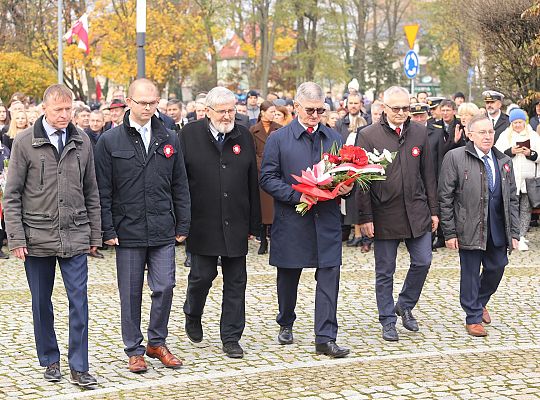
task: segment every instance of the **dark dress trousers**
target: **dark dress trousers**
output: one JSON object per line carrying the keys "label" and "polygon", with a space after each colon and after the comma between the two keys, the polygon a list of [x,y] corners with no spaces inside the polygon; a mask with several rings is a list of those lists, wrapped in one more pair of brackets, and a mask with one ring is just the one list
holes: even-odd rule
{"label": "dark dress trousers", "polygon": [[239,341],[243,332],[245,320],[246,257],[248,249],[248,236],[259,232],[261,222],[257,167],[255,149],[252,136],[244,126],[236,124],[231,132],[226,134],[224,140],[220,145],[211,134],[208,118],[204,118],[185,125],[180,135],[192,202],[191,226],[187,242],[187,249],[192,255],[192,265],[188,278],[188,285],[184,310],[185,314],[192,318],[201,318],[208,293],[214,279],[217,275],[217,258],[221,255],[223,276],[223,299],[220,331],[222,343]]}
{"label": "dark dress trousers", "polygon": [[376,295],[380,321],[383,326],[396,321],[393,293],[393,276],[395,272],[397,251],[400,242],[404,240],[411,259],[410,267],[397,302],[401,307],[412,309],[417,303],[431,264],[431,216],[438,214],[435,174],[430,152],[431,147],[425,127],[408,119],[404,124],[400,137],[388,124],[384,113],[380,122],[363,129],[358,144],[369,152],[377,149],[380,153],[385,149],[391,152],[396,152],[396,156],[386,169],[386,180],[373,182],[367,192],[357,190],[360,223],[373,222],[375,233],[374,249],[376,277]]}
{"label": "dark dress trousers", "polygon": [[190,200],[185,169],[178,136],[172,131],[167,130],[157,117],[152,116],[150,145],[147,153],[140,135],[130,124],[128,111],[125,116],[123,124],[102,134],[96,146],[96,165],[102,210],[103,241],[118,237],[119,245],[116,249],[117,276],[121,305],[121,316],[122,334],[126,354],[130,356],[144,354],[143,337],[140,327],[142,294],[145,265],[148,269],[148,283],[152,293],[152,301],[148,331],[148,344],[152,346],[164,345],[168,334],[167,328],[175,283],[175,255],[174,250],[175,236],[187,236],[190,222]]}
{"label": "dark dress trousers", "polygon": [[324,343],[336,339],[338,327],[336,315],[342,250],[341,239],[341,225],[339,204],[335,201],[326,201],[317,203],[303,216],[295,212],[295,205],[299,203],[301,194],[290,187],[296,182],[290,174],[301,175],[301,171],[310,168],[321,160],[321,152],[328,152],[333,143],[342,144],[341,136],[335,131],[321,124],[311,135],[305,131],[301,124],[295,119],[288,125],[277,130],[267,138],[261,168],[261,188],[274,198],[274,219],[271,232],[272,242],[270,249],[270,264],[277,267],[277,286],[279,309],[277,321],[280,326],[292,326],[295,319],[294,311],[296,303],[298,283],[303,268],[317,268],[316,275],[317,283],[315,303],[315,327],[316,343]]}

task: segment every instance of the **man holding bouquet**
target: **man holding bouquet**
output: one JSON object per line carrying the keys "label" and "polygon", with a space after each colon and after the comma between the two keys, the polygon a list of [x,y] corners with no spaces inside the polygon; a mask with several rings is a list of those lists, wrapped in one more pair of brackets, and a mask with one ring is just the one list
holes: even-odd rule
{"label": "man holding bouquet", "polygon": [[[260,186],[273,197],[275,209],[271,235],[270,264],[277,267],[277,286],[279,309],[277,322],[280,326],[278,340],[280,344],[293,344],[293,324],[296,318],[295,312],[298,284],[303,268],[316,268],[315,277],[317,281],[315,301],[315,340],[317,353],[339,358],[349,354],[349,349],[336,345],[338,326],[336,314],[341,260],[341,225],[339,203],[332,201],[317,202],[317,198],[295,191],[291,185],[297,183],[291,174],[300,175],[302,171],[318,163],[322,153],[328,153],[334,142],[341,147],[342,141],[340,134],[320,123],[320,117],[324,112],[324,93],[320,86],[312,82],[305,82],[298,87],[294,105],[298,117],[288,125],[272,133],[267,140],[262,160]],[[311,208],[304,216],[297,213],[295,206],[301,202],[312,204]],[[348,195],[352,189],[353,184],[342,186],[339,190],[339,196]]]}
{"label": "man holding bouquet", "polygon": [[[437,186],[430,152],[426,127],[410,120],[410,103],[408,90],[395,86],[384,91],[384,112],[380,121],[362,130],[358,144],[368,152],[387,150],[397,154],[386,172],[386,180],[373,183],[368,191],[358,191],[359,218],[362,234],[375,239],[374,246],[376,281],[376,296],[383,339],[389,341],[397,341],[396,314],[402,317],[403,326],[409,331],[418,331],[418,324],[411,312],[418,301],[432,261],[431,233],[437,229],[438,223]],[[393,296],[393,277],[396,266],[397,248],[403,239],[410,255],[410,267],[396,305]]]}

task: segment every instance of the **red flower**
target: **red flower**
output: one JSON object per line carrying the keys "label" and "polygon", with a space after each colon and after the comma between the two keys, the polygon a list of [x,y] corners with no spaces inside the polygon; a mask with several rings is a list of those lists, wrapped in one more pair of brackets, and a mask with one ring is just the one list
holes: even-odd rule
{"label": "red flower", "polygon": [[165,145],[163,149],[164,155],[168,158],[170,158],[174,153],[174,149],[172,145],[168,144],[166,145]]}
{"label": "red flower", "polygon": [[339,151],[341,158],[342,162],[350,162],[355,164],[359,166],[364,166],[368,164],[368,158],[366,152],[361,148],[356,146],[348,145],[344,145]]}

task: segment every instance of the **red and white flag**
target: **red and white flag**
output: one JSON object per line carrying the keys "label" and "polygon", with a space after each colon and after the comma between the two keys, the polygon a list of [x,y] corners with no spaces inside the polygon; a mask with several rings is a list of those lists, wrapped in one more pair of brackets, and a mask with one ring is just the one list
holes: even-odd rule
{"label": "red and white flag", "polygon": [[84,50],[86,54],[89,54],[89,34],[88,15],[85,13],[80,17],[70,29],[66,33],[63,38],[71,45],[73,39],[73,35],[76,35],[78,39],[78,47]]}

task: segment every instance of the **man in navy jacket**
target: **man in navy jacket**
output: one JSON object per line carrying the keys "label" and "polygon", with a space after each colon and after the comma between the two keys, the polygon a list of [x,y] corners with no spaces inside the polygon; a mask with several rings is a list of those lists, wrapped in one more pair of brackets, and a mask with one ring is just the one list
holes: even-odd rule
{"label": "man in navy jacket", "polygon": [[[295,102],[295,107],[298,117],[288,125],[272,133],[267,139],[262,162],[260,183],[262,188],[274,198],[274,219],[271,232],[272,242],[270,249],[270,264],[277,267],[277,285],[279,309],[277,321],[280,326],[278,340],[280,344],[291,344],[293,340],[292,327],[296,317],[295,312],[298,285],[301,273],[303,268],[316,268],[315,327],[315,340],[317,353],[335,357],[344,357],[349,354],[349,349],[338,346],[336,340],[338,327],[337,318],[337,304],[341,259],[341,224],[339,204],[335,201],[326,201],[318,203],[316,199],[296,191],[290,186],[296,182],[290,174],[301,175],[301,171],[311,167],[320,161],[322,152],[328,152],[334,143],[341,145],[341,136],[333,130],[320,123],[320,117],[324,112],[324,94],[320,86],[312,82],[305,82],[298,87]],[[295,211],[295,204],[308,201],[317,203],[303,216]],[[340,196],[349,194],[353,186],[341,187]]]}
{"label": "man in navy jacket", "polygon": [[[182,242],[188,235],[190,223],[190,199],[184,162],[178,138],[175,132],[167,130],[155,115],[158,99],[158,91],[154,83],[146,79],[139,79],[130,84],[128,103],[130,109],[125,115],[123,124],[104,133],[96,145],[96,166],[102,211],[103,241],[108,245],[116,246],[116,260],[121,309],[122,336],[129,359],[128,367],[131,372],[140,373],[147,370],[144,354],[152,358],[157,358],[168,368],[179,368],[183,363],[170,353],[166,345],[167,328],[175,283],[175,239]],[[142,344],[143,336],[140,329],[142,293],[145,265],[148,269],[148,284],[153,293],[146,350]]]}

